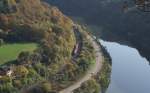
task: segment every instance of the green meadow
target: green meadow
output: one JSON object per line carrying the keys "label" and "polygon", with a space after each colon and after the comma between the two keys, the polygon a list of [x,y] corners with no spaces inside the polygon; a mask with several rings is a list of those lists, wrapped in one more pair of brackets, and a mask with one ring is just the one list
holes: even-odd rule
{"label": "green meadow", "polygon": [[7,44],[0,46],[0,65],[1,65],[9,61],[14,60],[16,59],[20,52],[25,51],[31,51],[31,52],[37,48],[37,44],[33,43],[22,43],[24,44],[20,43],[16,44],[18,43],[14,44]]}

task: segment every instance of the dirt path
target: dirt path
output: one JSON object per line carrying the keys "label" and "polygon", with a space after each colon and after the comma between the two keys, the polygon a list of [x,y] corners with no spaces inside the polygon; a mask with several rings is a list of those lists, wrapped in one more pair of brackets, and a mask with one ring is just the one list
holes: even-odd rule
{"label": "dirt path", "polygon": [[59,92],[60,93],[74,93],[72,91],[80,87],[82,83],[83,83],[91,78],[93,74],[95,75],[101,70],[102,64],[103,59],[101,51],[99,46],[89,34],[87,37],[89,39],[93,46],[95,50],[96,62],[89,70],[86,75],[79,80],[75,83],[67,88],[66,88]]}

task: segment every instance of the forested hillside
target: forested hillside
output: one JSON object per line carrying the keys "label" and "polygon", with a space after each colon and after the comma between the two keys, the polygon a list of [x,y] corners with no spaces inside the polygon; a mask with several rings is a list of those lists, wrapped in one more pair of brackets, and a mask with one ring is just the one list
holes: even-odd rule
{"label": "forested hillside", "polygon": [[53,5],[57,5],[64,13],[70,16],[79,18],[87,24],[92,26],[93,29],[94,27],[94,33],[96,33],[96,35],[100,36],[108,40],[112,40],[111,41],[115,40],[121,42],[127,43],[132,46],[137,48],[143,56],[148,58],[149,59],[150,59],[149,54],[150,56],[150,47],[149,49],[150,43],[149,44],[150,39],[149,37],[150,35],[150,31],[149,33],[150,25],[150,12],[146,12],[135,9],[131,11],[129,11],[125,13],[123,10],[124,1],[126,1],[129,3],[129,7],[134,7],[135,5],[134,0],[133,1],[121,0],[44,0],[48,2],[53,3]]}
{"label": "forested hillside", "polygon": [[[10,60],[6,62],[1,61],[7,61],[2,57],[5,55],[0,55],[0,64],[1,62],[0,68],[0,93],[57,93],[61,89],[69,85],[84,73],[87,69],[91,61],[93,62],[93,58],[92,51],[90,44],[86,43],[86,39],[84,44],[86,49],[81,52],[81,57],[77,59],[77,63],[73,63],[72,58],[72,52],[74,48],[76,42],[75,37],[73,30],[73,22],[69,18],[64,15],[55,7],[51,6],[46,3],[42,2],[39,0],[0,0],[0,51],[6,54],[5,56],[11,56]],[[6,48],[10,49],[10,48],[14,49],[18,49],[16,52],[17,57],[14,57],[13,54],[7,55],[11,51],[2,51]],[[33,44],[28,44],[22,47],[23,43],[35,43]],[[19,50],[24,50],[18,55],[17,56]],[[28,47],[27,49],[19,49],[21,48],[25,48]],[[89,56],[85,56],[86,53]],[[19,48],[17,48],[19,43]],[[91,50],[88,49],[89,46]]]}

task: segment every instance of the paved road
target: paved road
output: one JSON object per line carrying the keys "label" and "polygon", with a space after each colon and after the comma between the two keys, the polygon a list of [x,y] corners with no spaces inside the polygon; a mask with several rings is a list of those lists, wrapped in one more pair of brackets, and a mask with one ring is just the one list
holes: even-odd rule
{"label": "paved road", "polygon": [[74,93],[72,91],[80,87],[82,83],[83,83],[88,80],[93,76],[91,75],[95,75],[101,70],[102,64],[103,59],[102,54],[100,51],[100,47],[99,46],[93,39],[89,34],[87,37],[90,41],[91,43],[92,41],[92,44],[95,50],[96,64],[93,65],[89,70],[86,75],[79,80],[77,82],[65,89],[64,89],[58,93]]}

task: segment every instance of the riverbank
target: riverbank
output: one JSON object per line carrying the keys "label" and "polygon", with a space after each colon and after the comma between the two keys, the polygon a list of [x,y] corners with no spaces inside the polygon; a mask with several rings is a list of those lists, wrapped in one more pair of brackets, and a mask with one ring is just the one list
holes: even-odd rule
{"label": "riverbank", "polygon": [[96,42],[100,45],[101,51],[103,55],[103,59],[102,63],[103,65],[101,69],[97,74],[92,76],[92,78],[83,83],[80,88],[79,88],[75,90],[74,89],[74,93],[97,93],[102,92],[100,93],[105,93],[108,87],[110,82],[111,70],[111,66],[112,62],[111,64],[111,59],[109,54],[105,49],[100,43],[98,40],[96,41],[94,42]]}
{"label": "riverbank", "polygon": [[72,85],[65,89],[59,92],[62,93],[70,93],[74,91],[74,90],[78,88],[85,82],[89,80],[95,75],[97,75],[97,73],[101,70],[103,59],[101,52],[101,50],[99,44],[96,42],[95,41],[90,35],[86,33],[87,34],[84,34],[88,40],[89,42],[86,43],[91,43],[93,48],[94,48],[95,53],[96,63],[92,65],[83,77]]}
{"label": "riverbank", "polygon": [[120,44],[116,42],[105,41],[101,40],[101,44],[106,48],[110,55],[112,59],[112,64],[111,81],[109,87],[106,92],[107,93],[149,93],[150,89],[149,90],[150,83],[150,79],[149,81],[150,75],[150,69],[148,60],[147,60],[141,56],[139,52],[136,48],[130,47],[129,46]]}

